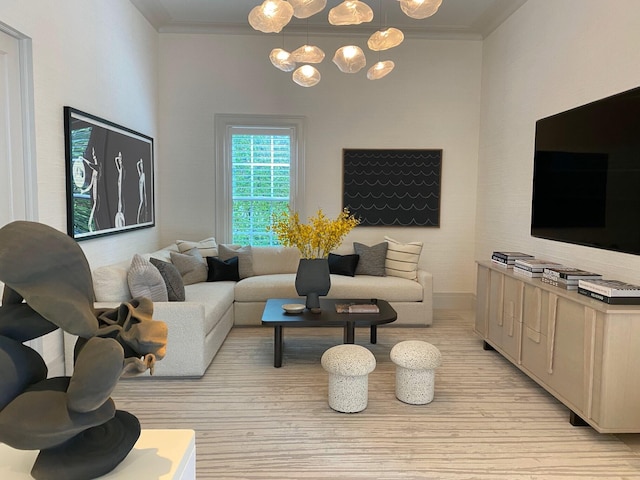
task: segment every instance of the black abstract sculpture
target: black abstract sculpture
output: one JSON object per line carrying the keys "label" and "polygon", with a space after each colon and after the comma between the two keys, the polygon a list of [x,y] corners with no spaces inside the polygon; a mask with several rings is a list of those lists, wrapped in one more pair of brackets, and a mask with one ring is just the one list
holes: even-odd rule
{"label": "black abstract sculpture", "polygon": [[[113,309],[93,309],[94,294],[90,268],[82,250],[74,240],[53,228],[36,222],[17,221],[0,228],[0,281],[4,283],[0,316],[0,441],[16,449],[40,451],[31,471],[32,477],[38,480],[89,480],[108,473],[127,456],[140,435],[140,424],[136,417],[124,411],[117,410],[110,396],[120,377],[140,374],[148,369],[153,373],[154,363],[165,356],[167,333],[166,323],[152,320],[153,304],[148,298],[136,298]],[[52,332],[58,328],[78,336],[73,376],[48,378],[48,368],[38,353],[22,343]]]}

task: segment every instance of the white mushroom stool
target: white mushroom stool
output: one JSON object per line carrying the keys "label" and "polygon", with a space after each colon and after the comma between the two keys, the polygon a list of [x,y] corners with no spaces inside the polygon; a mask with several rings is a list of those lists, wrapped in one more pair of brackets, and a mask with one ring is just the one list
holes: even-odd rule
{"label": "white mushroom stool", "polygon": [[441,363],[441,354],[438,348],[427,342],[415,340],[399,342],[392,349],[390,353],[391,360],[396,366],[396,397],[403,402],[416,405],[431,403],[434,396],[435,370]]}
{"label": "white mushroom stool", "polygon": [[334,410],[345,413],[353,413],[362,411],[366,408],[368,401],[368,374],[375,369],[376,363],[374,355],[367,349],[361,346],[352,344],[343,344],[331,348],[324,352],[321,358],[322,367],[329,373],[328,396],[329,406]]}

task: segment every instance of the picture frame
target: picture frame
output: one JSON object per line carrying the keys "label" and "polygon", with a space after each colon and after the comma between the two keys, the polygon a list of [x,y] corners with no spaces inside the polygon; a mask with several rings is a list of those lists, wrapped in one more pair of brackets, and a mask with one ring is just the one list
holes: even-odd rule
{"label": "picture frame", "polygon": [[64,112],[66,189],[67,197],[67,234],[78,241],[155,226],[154,187],[154,146],[152,138],[128,128],[71,107],[65,106]]}
{"label": "picture frame", "polygon": [[442,169],[442,149],[343,149],[343,207],[361,220],[359,226],[385,226],[440,227],[441,175]]}

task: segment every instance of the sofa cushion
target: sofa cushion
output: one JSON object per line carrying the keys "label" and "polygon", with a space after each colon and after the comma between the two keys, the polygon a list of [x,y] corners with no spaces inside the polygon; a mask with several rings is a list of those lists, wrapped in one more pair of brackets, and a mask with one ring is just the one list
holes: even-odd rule
{"label": "sofa cushion", "polygon": [[294,247],[271,246],[269,247],[252,247],[252,254],[254,275],[263,275],[287,273],[295,273],[298,267],[300,256],[299,250]]}
{"label": "sofa cushion", "polygon": [[347,255],[340,255],[329,253],[328,258],[329,269],[330,273],[339,275],[354,276],[359,259],[359,255],[355,254]]}
{"label": "sofa cushion", "polygon": [[244,279],[237,283],[235,287],[235,300],[242,302],[261,302],[265,301],[269,298],[287,298],[298,297],[295,287],[295,273],[289,273],[287,274],[278,274],[255,276]]}
{"label": "sofa cushion", "polygon": [[331,275],[331,288],[327,297],[332,298],[363,299],[379,298],[392,302],[406,302],[421,301],[423,298],[423,288],[421,284],[415,281],[392,276],[379,277],[381,276],[358,275],[351,277],[340,275]]}
{"label": "sofa cushion", "polygon": [[193,249],[187,254],[171,252],[171,261],[177,268],[183,279],[184,285],[189,285],[201,282],[206,282],[208,273],[206,262],[197,249]]}
{"label": "sofa cushion", "polygon": [[169,301],[185,301],[185,289],[183,280],[181,275],[177,268],[171,263],[163,261],[153,257],[150,258],[150,263],[155,266],[163,277],[166,287]]}
{"label": "sofa cushion", "polygon": [[130,292],[133,297],[145,297],[150,299],[155,302],[162,301],[168,301],[167,287],[158,269],[140,255],[136,253],[133,258],[128,272],[127,279]]}
{"label": "sofa cushion", "polygon": [[200,304],[204,307],[205,323],[205,330],[202,335],[208,334],[217,324],[222,318],[224,314],[234,303],[234,288],[237,282],[222,282],[203,282],[185,286],[185,290],[187,303],[195,303]]}
{"label": "sofa cushion", "polygon": [[206,257],[208,268],[208,273],[207,282],[228,281],[239,281],[238,257],[235,256],[227,260],[221,260],[215,257]]}
{"label": "sofa cushion", "polygon": [[218,246],[214,237],[211,237],[197,242],[181,240],[177,240],[176,244],[180,253],[187,253],[195,248],[199,250],[203,258],[210,256],[214,257],[218,255]]}
{"label": "sofa cushion", "polygon": [[373,246],[368,246],[358,242],[353,242],[355,253],[360,256],[356,269],[356,275],[362,275],[385,276],[385,263],[388,246],[388,242],[383,242]]}
{"label": "sofa cushion", "polygon": [[250,277],[254,275],[253,265],[252,248],[249,244],[249,246],[239,247],[235,245],[229,245],[221,244],[218,249],[219,253],[219,258],[222,260],[228,260],[234,256],[238,256],[239,274],[240,278],[242,279]]}
{"label": "sofa cushion", "polygon": [[396,276],[413,280],[417,280],[417,271],[419,258],[423,247],[423,242],[414,242],[403,244],[389,237],[385,236],[388,246],[385,263],[385,273],[389,276]]}

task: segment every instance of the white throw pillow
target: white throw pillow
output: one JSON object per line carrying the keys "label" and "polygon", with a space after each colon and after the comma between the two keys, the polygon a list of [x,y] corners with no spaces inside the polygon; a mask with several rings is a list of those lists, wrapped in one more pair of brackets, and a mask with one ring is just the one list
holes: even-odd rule
{"label": "white throw pillow", "polygon": [[198,249],[203,257],[212,256],[218,256],[218,246],[214,237],[211,237],[197,242],[181,240],[177,240],[176,244],[180,253],[188,253],[194,249]]}
{"label": "white throw pillow", "polygon": [[385,263],[385,272],[387,276],[394,276],[413,280],[417,280],[417,270],[419,258],[423,247],[423,242],[414,242],[403,244],[389,237],[385,236],[388,246]]}
{"label": "white throw pillow", "polygon": [[137,253],[132,260],[127,279],[129,287],[132,297],[145,297],[150,299],[155,302],[168,302],[168,297],[167,288],[163,278],[158,269],[147,260]]}

